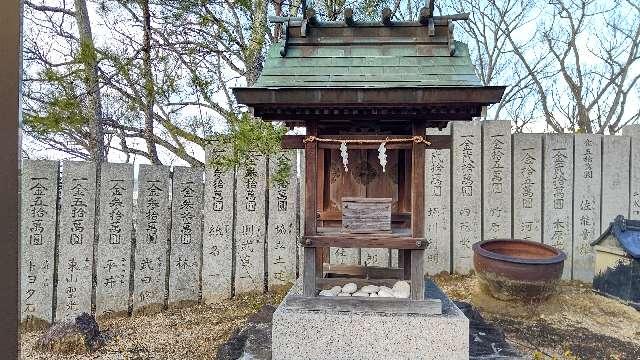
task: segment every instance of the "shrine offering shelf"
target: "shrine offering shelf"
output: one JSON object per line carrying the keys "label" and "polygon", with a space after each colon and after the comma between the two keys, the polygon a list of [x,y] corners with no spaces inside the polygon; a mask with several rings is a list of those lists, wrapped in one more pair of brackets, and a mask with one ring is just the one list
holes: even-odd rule
{"label": "shrine offering shelf", "polygon": [[318,248],[329,247],[356,248],[378,248],[401,249],[424,249],[427,244],[424,238],[419,238],[408,236],[404,236],[392,234],[359,234],[336,233],[330,234],[303,236],[302,245],[306,247]]}
{"label": "shrine offering shelf", "polygon": [[442,315],[442,303],[440,299],[429,299],[419,300],[392,298],[350,297],[310,297],[295,295],[291,295],[285,298],[284,303],[285,308],[310,311],[365,312],[403,314]]}
{"label": "shrine offering shelf", "polygon": [[[386,286],[392,288],[397,281],[398,283],[398,279],[394,278],[374,279],[368,279],[352,277],[344,277],[340,278],[336,277],[337,278],[318,278],[316,282],[317,289],[315,290],[319,291],[323,289],[329,289],[335,286],[343,286],[348,283],[354,283],[360,288],[367,285]],[[410,284],[412,282],[409,280],[405,280]]]}

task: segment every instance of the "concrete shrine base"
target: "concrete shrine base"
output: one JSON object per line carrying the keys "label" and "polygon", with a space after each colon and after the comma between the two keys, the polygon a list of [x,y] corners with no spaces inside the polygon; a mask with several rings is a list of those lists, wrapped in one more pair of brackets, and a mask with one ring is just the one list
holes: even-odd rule
{"label": "concrete shrine base", "polygon": [[[352,312],[295,310],[286,308],[283,301],[273,315],[272,342],[273,360],[306,359],[368,359],[469,359],[469,321],[462,312],[431,280],[427,280],[425,290],[428,298],[442,299],[442,315],[430,315]],[[302,286],[300,278],[286,296],[301,295]]]}

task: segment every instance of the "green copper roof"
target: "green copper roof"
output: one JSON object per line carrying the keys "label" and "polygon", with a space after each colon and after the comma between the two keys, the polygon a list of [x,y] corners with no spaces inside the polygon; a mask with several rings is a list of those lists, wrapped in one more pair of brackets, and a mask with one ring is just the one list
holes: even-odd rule
{"label": "green copper roof", "polygon": [[449,86],[456,87],[465,87],[482,86],[471,62],[467,45],[461,42],[455,41],[455,54],[451,56],[447,47],[427,47],[410,44],[377,43],[352,45],[331,41],[324,45],[311,47],[291,46],[284,57],[279,54],[284,45],[280,42],[270,47],[263,71],[254,87],[422,87]]}

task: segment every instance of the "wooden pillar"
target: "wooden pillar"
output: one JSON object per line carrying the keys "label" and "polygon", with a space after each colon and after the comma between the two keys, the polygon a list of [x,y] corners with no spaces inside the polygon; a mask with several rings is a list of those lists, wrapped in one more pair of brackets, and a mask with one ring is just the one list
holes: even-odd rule
{"label": "wooden pillar", "polygon": [[[316,220],[317,164],[317,151],[318,149],[317,142],[305,142],[305,200],[304,204],[305,208],[304,231],[304,236],[311,236],[317,233]],[[316,251],[316,248],[304,246],[303,292],[304,296],[315,296],[316,288],[316,279],[318,266],[322,269],[322,259],[318,265],[317,255],[322,255],[322,251]],[[317,121],[307,121],[306,126],[307,136],[317,136]]]}
{"label": "wooden pillar", "polygon": [[[425,143],[413,143],[412,152],[411,183],[412,194],[411,201],[411,222],[412,236],[416,238],[424,238],[424,205]],[[410,256],[405,258],[405,267],[409,269],[411,281],[411,298],[415,300],[424,300],[424,249],[410,251]],[[413,132],[413,136],[425,136],[426,130],[424,120],[414,120],[412,124]],[[409,259],[409,264],[406,263]]]}

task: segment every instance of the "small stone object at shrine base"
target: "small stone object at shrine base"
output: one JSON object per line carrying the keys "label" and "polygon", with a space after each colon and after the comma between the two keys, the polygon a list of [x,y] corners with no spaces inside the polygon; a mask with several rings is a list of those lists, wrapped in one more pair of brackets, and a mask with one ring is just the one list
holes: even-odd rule
{"label": "small stone object at shrine base", "polygon": [[371,285],[365,285],[367,286],[363,286],[360,291],[371,294],[372,293],[377,293],[380,289],[380,287],[379,286]]}
{"label": "small stone object at shrine base", "polygon": [[342,287],[340,286],[334,286],[334,287],[329,290],[329,291],[333,293],[334,297],[335,296],[341,292],[342,292]]}
{"label": "small stone object at shrine base", "polygon": [[319,296],[335,296],[337,295],[332,292],[333,291],[327,290],[322,290],[321,292],[320,290]]}
{"label": "small stone object at shrine base", "polygon": [[392,290],[395,297],[400,298],[409,298],[410,294],[410,284],[405,281],[399,281],[394,284],[394,286]]}
{"label": "small stone object at shrine base", "polygon": [[356,284],[354,283],[347,283],[349,284],[345,284],[342,288],[342,292],[351,294],[356,292],[358,288]]}
{"label": "small stone object at shrine base", "polygon": [[357,297],[368,297],[371,295],[369,294],[364,292],[358,291],[354,293],[353,292],[352,296]]}
{"label": "small stone object at shrine base", "polygon": [[336,296],[342,297],[346,297],[346,296],[350,297],[351,295],[350,293],[346,293],[342,292],[340,293]]}

